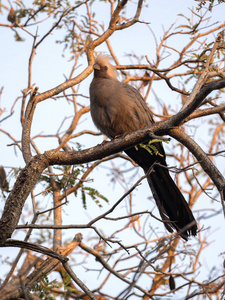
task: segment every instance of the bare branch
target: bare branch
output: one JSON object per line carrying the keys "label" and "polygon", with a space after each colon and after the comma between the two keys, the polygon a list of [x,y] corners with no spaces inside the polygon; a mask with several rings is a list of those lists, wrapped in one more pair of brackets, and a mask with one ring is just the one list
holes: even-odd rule
{"label": "bare branch", "polygon": [[[213,181],[221,195],[224,195],[225,195],[225,180],[223,176],[215,166],[206,154],[201,148],[198,144],[182,131],[178,129],[172,129],[169,134],[184,145],[184,146],[188,148],[191,153],[196,157],[198,161],[201,165],[204,170],[210,177]],[[223,206],[224,196],[222,198],[222,204]]]}
{"label": "bare branch", "polygon": [[215,52],[217,49],[222,38],[222,34],[225,32],[223,31],[217,35],[217,38],[212,50],[209,56],[208,57],[204,70],[199,79],[195,85],[188,99],[185,103],[181,110],[184,110],[196,97],[196,96],[200,91],[200,90],[205,83],[207,78],[210,64],[211,61]]}

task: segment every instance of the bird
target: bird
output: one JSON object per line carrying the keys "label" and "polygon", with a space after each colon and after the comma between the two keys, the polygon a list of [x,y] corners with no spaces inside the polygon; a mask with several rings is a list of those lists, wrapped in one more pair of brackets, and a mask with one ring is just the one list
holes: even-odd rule
{"label": "bird", "polygon": [[[147,104],[137,89],[126,83],[119,81],[117,70],[111,63],[111,58],[109,55],[99,54],[96,59],[93,66],[94,74],[89,90],[90,94],[90,111],[93,122],[98,129],[106,136],[111,139],[127,134],[154,123],[153,115]],[[195,236],[197,232],[197,223],[183,195],[170,175],[167,165],[165,152],[161,142],[157,141],[154,145],[156,151],[149,151],[147,142],[130,148],[124,151],[134,162],[142,168],[147,176],[147,180],[160,215],[166,229],[171,233],[176,230],[184,240],[188,240],[189,235]],[[153,171],[147,174],[152,166]]]}

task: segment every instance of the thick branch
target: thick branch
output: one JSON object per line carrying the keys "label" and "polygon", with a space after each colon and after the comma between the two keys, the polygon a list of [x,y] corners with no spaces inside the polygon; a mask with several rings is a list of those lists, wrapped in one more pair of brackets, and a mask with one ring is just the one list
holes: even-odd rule
{"label": "thick branch", "polygon": [[0,246],[8,238],[10,238],[14,230],[18,223],[25,202],[30,192],[33,188],[40,176],[44,169],[49,165],[46,157],[42,155],[41,157],[37,155],[32,159],[20,173],[9,196],[6,201],[1,220],[0,221]]}
{"label": "thick branch", "polygon": [[[125,150],[140,143],[148,141],[154,138],[160,138],[160,136],[156,136],[153,132],[160,132],[160,135],[166,133],[164,126],[164,121],[160,122],[152,125],[147,128],[143,128],[121,137],[115,139],[111,141],[107,141],[94,147],[83,150],[76,151],[74,150],[64,152],[62,151],[50,150],[45,152],[44,154],[48,159],[50,165],[58,164],[59,165],[67,165],[80,164],[104,158],[105,157]],[[163,133],[161,129],[161,128],[163,128]]]}
{"label": "thick branch", "polygon": [[33,116],[37,103],[36,97],[35,97],[38,90],[38,88],[36,87],[33,93],[32,93],[26,109],[25,117],[23,123],[22,142],[22,152],[25,162],[27,163],[31,160],[32,156],[30,146],[30,133]]}
{"label": "thick branch", "polygon": [[173,127],[179,125],[197,108],[198,108],[201,103],[213,90],[217,90],[225,87],[225,79],[220,79],[222,80],[215,81],[208,83],[204,86],[202,88],[196,95],[193,101],[187,105],[184,109],[175,115],[171,117],[170,122]]}
{"label": "thick branch", "polygon": [[225,180],[223,176],[220,172],[215,166],[210,159],[198,144],[182,131],[178,129],[174,129],[170,130],[169,135],[173,137],[189,149],[189,150],[196,158],[203,169],[210,177],[216,186],[219,191],[223,195],[225,195]]}
{"label": "thick branch", "polygon": [[3,247],[17,247],[25,249],[29,249],[29,250],[37,252],[42,254],[47,255],[51,257],[61,261],[62,262],[67,262],[68,260],[69,259],[60,254],[48,248],[37,244],[29,243],[28,242],[11,239],[9,239],[4,243]]}

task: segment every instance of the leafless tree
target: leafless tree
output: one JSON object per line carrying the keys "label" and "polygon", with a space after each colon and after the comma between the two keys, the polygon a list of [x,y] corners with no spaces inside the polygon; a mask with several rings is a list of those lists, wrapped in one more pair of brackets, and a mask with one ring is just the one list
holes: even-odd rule
{"label": "leafless tree", "polygon": [[[161,37],[155,36],[149,20],[142,20],[141,13],[150,3],[140,0],[135,3],[126,0],[116,1],[42,1],[27,4],[19,1],[0,3],[0,10],[6,20],[0,24],[2,30],[14,31],[15,47],[21,42],[26,43],[26,37],[32,38],[32,46],[28,60],[28,73],[27,84],[11,106],[11,110],[4,107],[5,92],[2,86],[0,93],[0,133],[11,141],[10,146],[21,153],[26,165],[20,169],[12,166],[9,170],[2,160],[1,174],[2,204],[5,200],[0,223],[0,245],[5,254],[10,246],[20,248],[16,258],[12,258],[9,270],[6,276],[1,271],[0,299],[166,299],[171,296],[186,299],[223,299],[225,278],[222,264],[216,264],[204,276],[200,276],[202,268],[201,258],[204,254],[204,249],[211,246],[210,236],[213,232],[210,227],[218,217],[224,214],[225,180],[223,175],[225,106],[224,99],[225,78],[224,55],[224,23],[211,23],[209,13],[213,14],[214,5],[224,8],[224,1],[196,1],[197,8],[190,10],[190,17],[183,16],[166,29]],[[92,66],[100,45],[111,55],[123,81],[133,85],[140,91],[146,101],[153,97],[156,109],[151,105],[156,121],[153,125],[110,141],[104,141],[99,145],[100,133],[88,126],[80,128],[80,120],[89,119],[89,105],[88,92],[84,93],[82,89],[93,70]],[[133,204],[140,198],[147,198],[151,195],[140,195],[136,190],[146,177],[136,173],[139,168],[121,151],[144,142],[152,138],[156,138],[168,143],[169,170],[174,173],[177,184],[184,194],[198,221],[198,236],[187,242],[183,241],[177,233],[169,234],[165,232],[152,204],[147,200],[146,209],[138,209]],[[33,81],[34,61],[41,46],[51,43],[52,37],[64,46],[64,55],[72,61],[70,73],[60,84],[43,92],[39,92],[38,84]],[[127,32],[137,25],[147,29],[155,41],[155,58],[137,55],[131,51],[126,55],[131,64],[121,64],[118,47],[114,47],[109,37],[118,35],[126,37]],[[50,135],[48,130],[32,136],[31,127],[40,105],[47,103],[49,111],[60,102],[70,109],[70,118],[60,111],[60,126]],[[62,225],[67,204],[75,201],[83,204],[83,215],[90,210],[89,198],[103,210],[87,222]],[[109,199],[89,180],[101,174],[104,167],[111,176],[102,180],[105,186],[111,180],[114,187],[121,185],[125,193],[116,199],[112,191]],[[48,141],[55,139],[57,146],[40,150],[39,140]],[[156,90],[159,84],[168,94],[172,102],[158,97]],[[10,122],[22,125],[22,138],[10,130]],[[108,26],[102,23],[99,11],[109,11]],[[81,143],[87,142],[91,136],[96,145],[86,149]],[[42,205],[39,200],[50,198],[54,203],[50,206]],[[7,260],[2,258],[2,270],[8,266]],[[20,107],[20,121],[16,115]],[[33,205],[27,204],[28,196]],[[58,31],[63,33],[58,40]],[[51,123],[51,110],[48,114]],[[219,258],[208,257],[213,261]],[[77,232],[74,238],[72,230]],[[65,232],[67,240],[62,237]],[[212,247],[216,248],[217,240]],[[159,16],[159,24],[163,23]],[[109,207],[104,206],[109,201]],[[223,258],[222,252],[219,259]]]}

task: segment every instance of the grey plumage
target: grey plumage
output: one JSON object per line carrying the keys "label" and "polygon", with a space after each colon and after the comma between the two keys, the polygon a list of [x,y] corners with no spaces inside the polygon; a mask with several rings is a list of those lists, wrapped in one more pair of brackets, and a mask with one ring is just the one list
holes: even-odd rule
{"label": "grey plumage", "polygon": [[[132,132],[137,129],[142,125],[150,125],[153,121],[152,115],[145,102],[138,91],[133,87],[118,81],[116,74],[116,69],[110,64],[107,56],[102,55],[97,58],[94,66],[95,72],[95,77],[90,87],[91,105],[91,112],[92,118],[97,128],[108,137],[113,138],[124,133]],[[98,70],[97,66],[101,66],[104,65],[104,68]]]}
{"label": "grey plumage", "polygon": [[[94,123],[101,132],[111,139],[117,136],[134,131],[144,126],[151,125],[154,121],[152,114],[143,98],[135,88],[125,83],[120,82],[117,77],[117,70],[109,63],[109,57],[104,55],[99,55],[96,60],[93,66],[94,70],[94,77],[90,87],[90,99],[91,115]],[[186,226],[189,227],[179,234],[186,240],[189,234],[196,235],[197,227],[194,217],[183,196],[172,179],[167,169],[162,167],[156,166],[153,172],[149,175],[147,179],[161,216],[164,221],[165,227],[171,232],[175,229],[178,231]],[[165,153],[161,143],[156,143],[155,145],[161,155],[151,154],[145,149],[138,147],[138,150],[134,147],[125,151],[146,173],[155,161],[166,166]]]}

